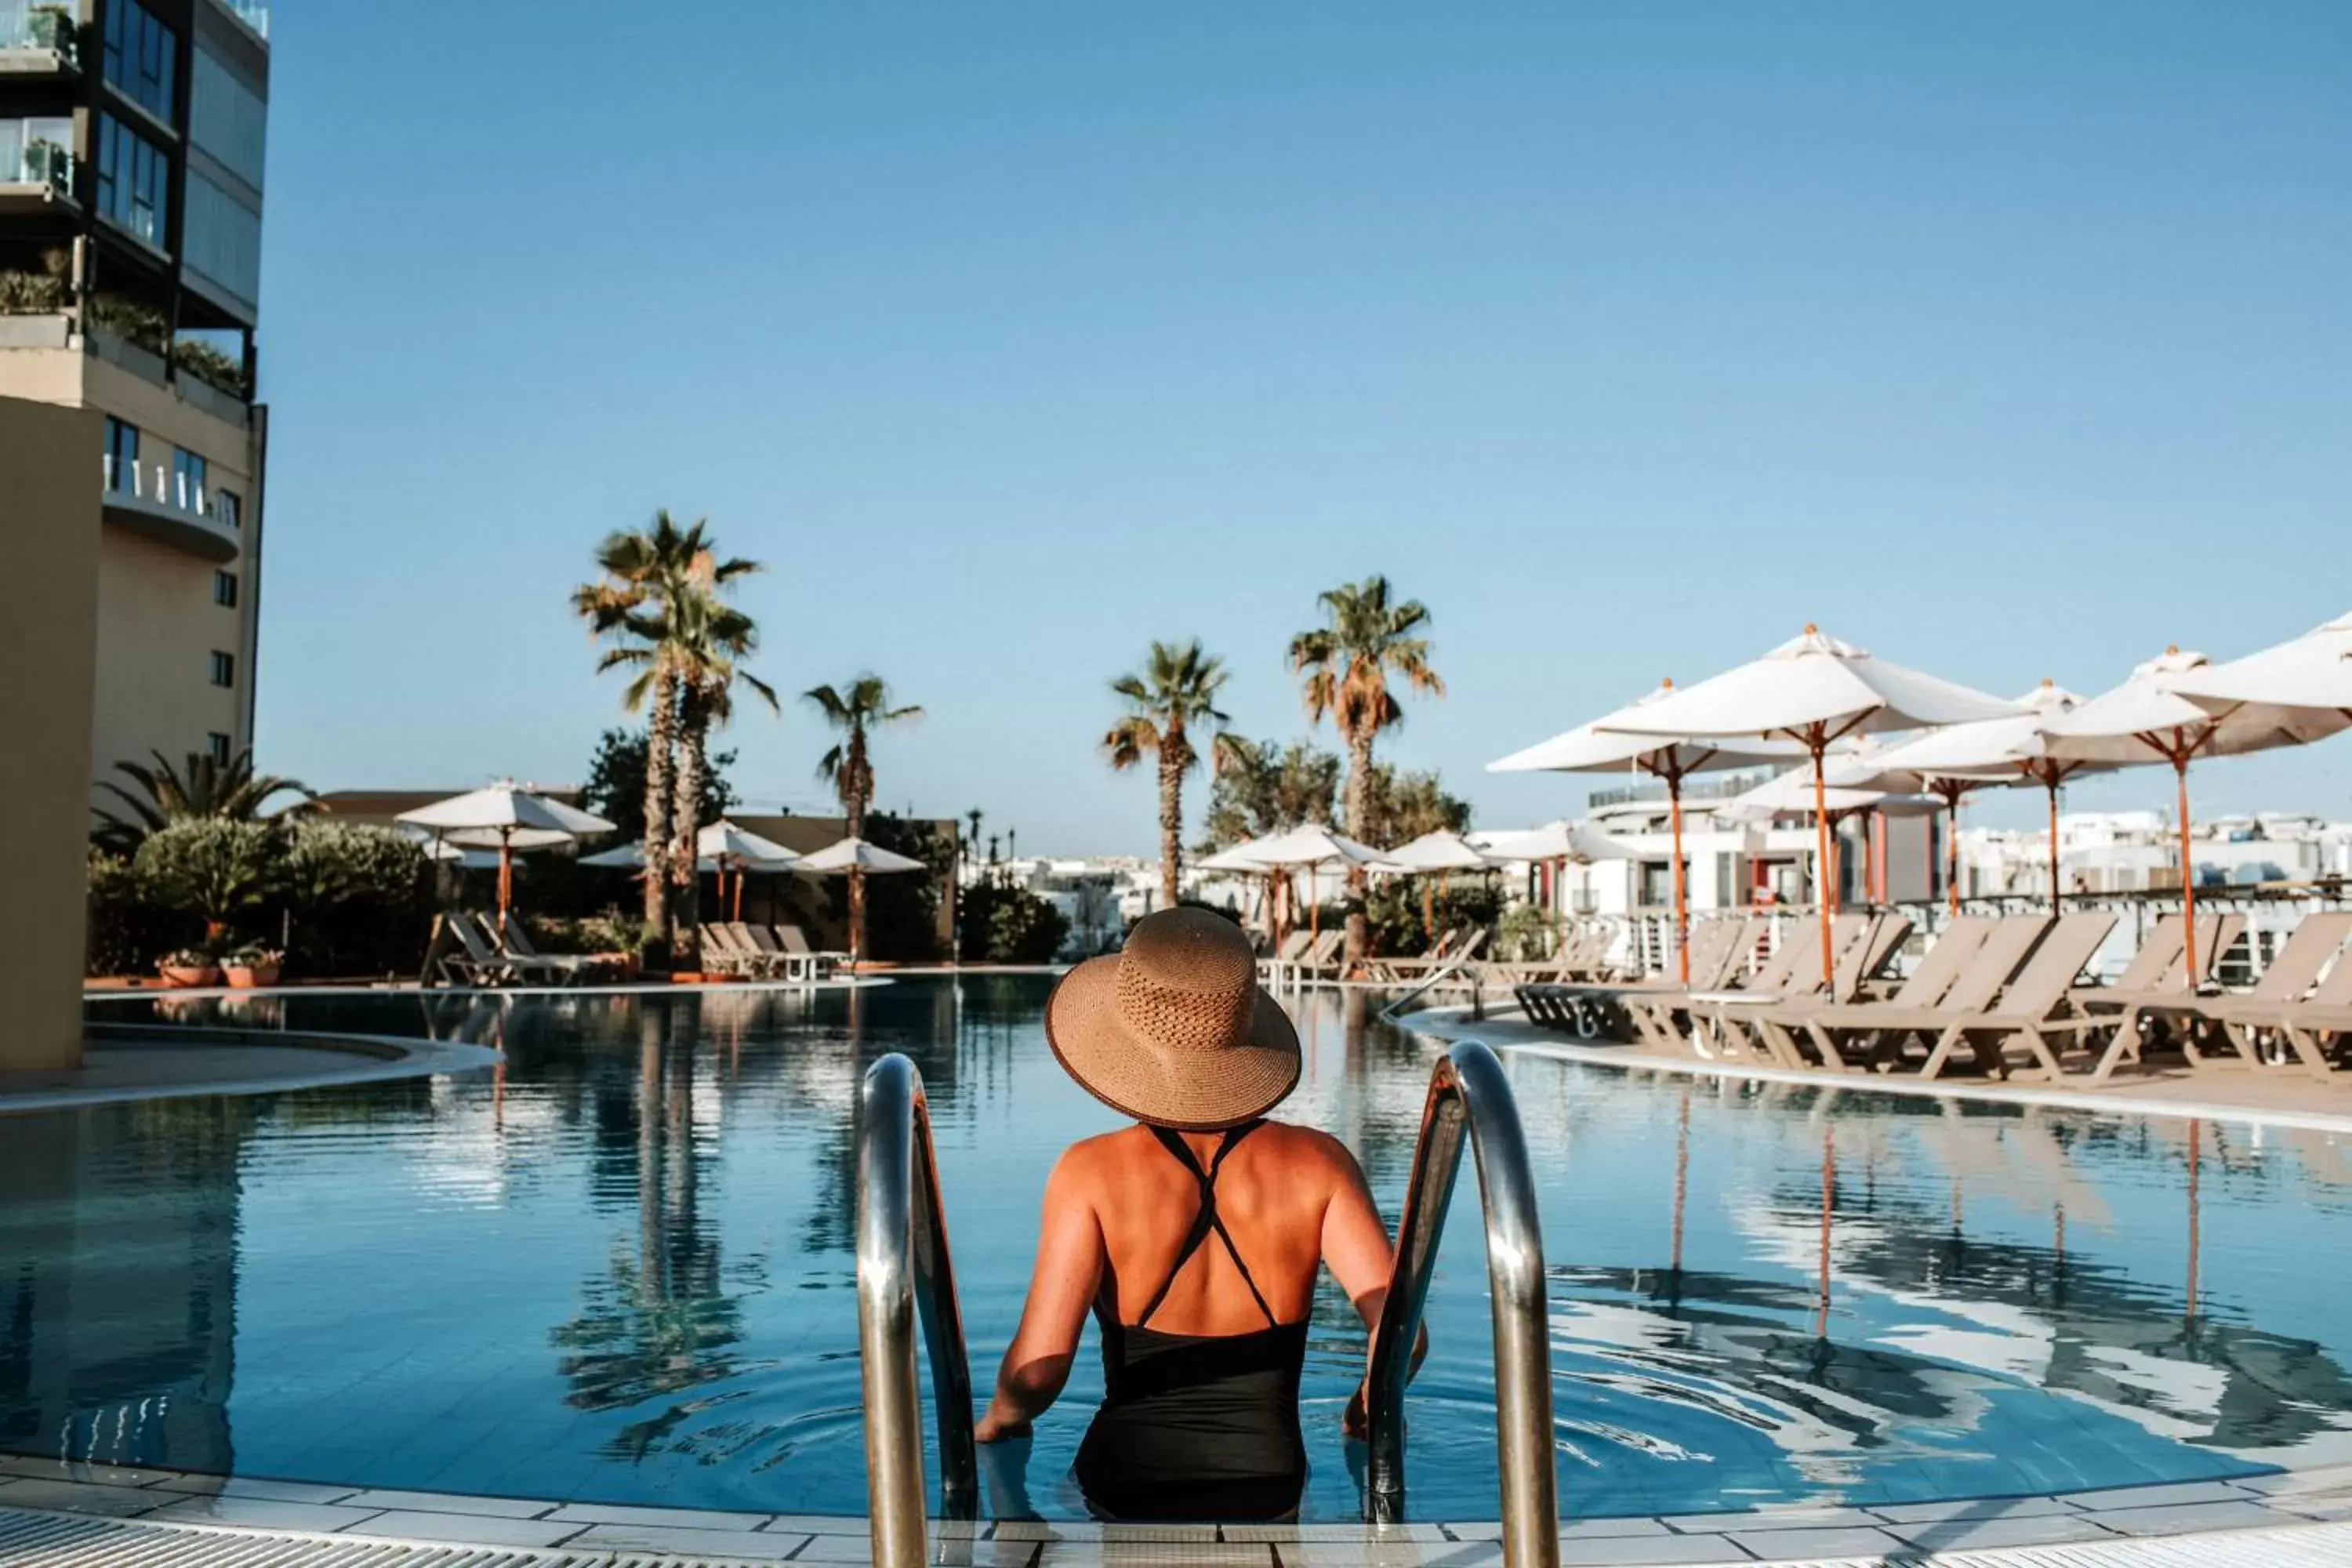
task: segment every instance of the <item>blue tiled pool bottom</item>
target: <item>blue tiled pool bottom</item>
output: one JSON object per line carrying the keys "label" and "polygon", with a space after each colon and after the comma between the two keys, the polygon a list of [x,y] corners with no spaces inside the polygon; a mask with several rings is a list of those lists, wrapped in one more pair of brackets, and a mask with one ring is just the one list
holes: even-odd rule
{"label": "blue tiled pool bottom", "polygon": [[[850,1224],[855,1086],[866,1061],[906,1049],[929,1083],[977,1378],[984,1384],[1019,1310],[1044,1173],[1061,1146],[1111,1121],[1055,1068],[1039,1029],[1043,979],[917,980],[862,993],[623,996],[257,998],[226,1017],[308,1028],[461,1037],[505,1047],[506,1072],[230,1100],[188,1100],[0,1121],[0,1450],[376,1487],[788,1513],[863,1509]],[[1870,1505],[2202,1479],[2352,1458],[2345,1247],[2352,1148],[2323,1135],[1903,1100],[1845,1091],[1671,1081],[1526,1058],[1511,1068],[1538,1163],[1552,1289],[1561,1495],[1571,1516],[1673,1513],[1801,1503]],[[1410,1402],[1410,1511],[1419,1519],[1491,1518],[1496,1509],[1485,1273],[1467,1177],[1432,1302],[1436,1349]],[[1391,1216],[1409,1165],[1429,1056],[1417,1041],[1374,1023],[1361,996],[1298,1002],[1307,1075],[1286,1113],[1346,1138]],[[1318,1304],[1307,1383],[1310,1520],[1357,1517],[1361,1459],[1337,1430],[1364,1347],[1350,1309],[1331,1291]],[[988,1454],[988,1505],[998,1516],[1081,1514],[1066,1469],[1100,1383],[1089,1342],[1069,1394],[1028,1444]]]}

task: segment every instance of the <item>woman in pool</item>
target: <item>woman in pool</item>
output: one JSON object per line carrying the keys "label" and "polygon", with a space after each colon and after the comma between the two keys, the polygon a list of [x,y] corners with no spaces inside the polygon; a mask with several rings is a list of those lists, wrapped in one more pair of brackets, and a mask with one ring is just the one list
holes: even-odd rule
{"label": "woman in pool", "polygon": [[[1265,1118],[1297,1085],[1301,1055],[1291,1020],[1256,987],[1254,954],[1235,924],[1208,911],[1177,908],[1138,921],[1122,953],[1081,963],[1059,984],[1047,1005],[1046,1037],[1062,1066],[1086,1089],[1139,1125],[1080,1142],[1064,1153],[1046,1184],[1038,1254],[1026,1304],[977,1436],[983,1443],[1024,1436],[1063,1390],[1088,1310],[1100,1323],[1106,1393],[1076,1459],[1076,1479],[1097,1514],[1114,1519],[1268,1520],[1296,1511],[1307,1473],[1297,1397],[1318,1269],[1326,1264],[1370,1327],[1385,1299],[1392,1248],[1354,1157],[1333,1137]],[[1362,1425],[1361,1389],[1346,1415],[1351,1433]]]}

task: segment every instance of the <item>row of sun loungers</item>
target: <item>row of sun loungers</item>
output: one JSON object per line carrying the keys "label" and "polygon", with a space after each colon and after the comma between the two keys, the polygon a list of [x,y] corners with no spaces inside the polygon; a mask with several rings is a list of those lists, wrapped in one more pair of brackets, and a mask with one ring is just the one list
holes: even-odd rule
{"label": "row of sun loungers", "polygon": [[[451,985],[483,987],[539,984],[572,984],[612,976],[617,968],[611,959],[598,956],[541,953],[533,946],[522,923],[452,909],[438,916],[428,953],[426,973]],[[814,951],[799,927],[788,924],[772,928],[733,921],[700,925],[703,968],[710,973],[807,983],[830,977],[847,955]]]}
{"label": "row of sun loungers", "polygon": [[772,928],[738,921],[702,924],[699,928],[703,966],[711,972],[805,983],[830,977],[849,955],[814,950],[800,927],[787,923]]}
{"label": "row of sun loungers", "polygon": [[1765,921],[1730,918],[1699,923],[1690,935],[1691,987],[1664,983],[1525,984],[1517,995],[1530,1020],[1590,1035],[1612,1012],[1651,1047],[1806,1071],[2105,1079],[2162,1043],[2192,1069],[2302,1068],[2324,1079],[2352,1061],[2352,912],[2308,914],[2274,954],[2252,991],[2224,994],[2212,988],[2211,967],[2245,930],[2241,916],[2200,916],[2197,931],[2201,973],[2187,973],[2185,922],[2168,916],[2113,984],[2084,985],[2082,975],[2111,935],[2118,916],[2101,911],[2053,916],[1961,917],[1948,924],[1899,982],[1879,978],[1910,933],[1909,921],[1889,914],[1842,914],[1831,925],[1836,978],[1825,993],[1821,973],[1819,926],[1805,921],[1759,962]]}

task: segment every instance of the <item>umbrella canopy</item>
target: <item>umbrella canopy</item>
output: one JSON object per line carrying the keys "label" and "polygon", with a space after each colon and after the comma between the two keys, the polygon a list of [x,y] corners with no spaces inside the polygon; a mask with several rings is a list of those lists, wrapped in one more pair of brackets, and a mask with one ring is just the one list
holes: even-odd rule
{"label": "umbrella canopy", "polygon": [[1891,809],[1902,813],[1894,804],[1917,798],[1885,789],[1853,784],[1828,783],[1817,791],[1810,768],[1788,771],[1715,806],[1717,814],[1751,821],[1784,815],[1826,811],[1832,818],[1872,809]]}
{"label": "umbrella canopy", "polygon": [[1793,743],[1759,741],[1735,742],[1713,739],[1674,740],[1623,732],[1612,727],[1628,716],[1636,716],[1676,694],[1670,678],[1654,689],[1615,712],[1488,764],[1488,772],[1553,771],[1580,773],[1612,773],[1624,768],[1645,773],[1664,782],[1668,792],[1677,961],[1685,982],[1688,980],[1686,869],[1682,847],[1681,786],[1685,777],[1700,772],[1794,761],[1806,753]]}
{"label": "umbrella canopy", "polygon": [[[640,841],[623,845],[595,854],[580,857],[580,865],[613,868],[643,869],[645,866],[644,844]],[[703,856],[698,859],[697,871],[709,872],[719,869],[719,863],[714,857]]]}
{"label": "umbrella canopy", "polygon": [[532,847],[517,843],[518,835],[533,835],[541,846],[568,838],[613,831],[614,824],[518,785],[511,780],[502,780],[490,786],[448,798],[398,815],[397,821],[433,830],[438,837],[478,832],[494,837],[499,852],[498,914],[502,931],[509,918],[512,898],[512,855],[517,848]]}
{"label": "umbrella canopy", "polygon": [[1410,873],[1486,869],[1496,864],[1497,860],[1451,830],[1437,829],[1400,847],[1385,852],[1384,859],[1389,867]]}
{"label": "umbrella canopy", "polygon": [[1744,734],[1798,742],[1811,754],[1817,801],[1817,879],[1824,984],[1833,985],[1833,946],[1829,929],[1835,892],[1830,879],[1829,809],[1817,799],[1825,789],[1823,754],[1831,743],[1845,736],[2010,716],[2016,708],[1990,695],[1876,658],[1808,625],[1802,634],[1753,661],[1672,695],[1612,716],[1606,725],[1612,730],[1684,739]]}
{"label": "umbrella canopy", "polygon": [[2023,711],[2015,716],[1944,727],[1884,751],[1875,758],[1880,766],[1920,779],[1924,787],[1944,799],[1954,820],[1947,839],[1948,892],[1954,913],[1958,902],[1957,816],[1959,798],[1976,788],[2039,784],[2048,795],[2051,877],[2053,910],[2060,898],[2057,810],[2059,787],[2079,773],[2100,770],[2105,764],[2048,755],[2049,721],[2081,706],[2084,699],[2046,679],[2017,701]]}
{"label": "umbrella canopy", "polygon": [[1383,861],[1382,852],[1336,833],[1321,824],[1311,824],[1255,839],[1229,849],[1220,858],[1230,857],[1244,860],[1259,870],[1302,868],[1334,863],[1374,865]]}
{"label": "umbrella canopy", "polygon": [[924,862],[877,847],[861,838],[846,837],[822,849],[791,861],[790,870],[816,875],[845,875],[854,870],[873,874],[893,874],[928,870]]}
{"label": "umbrella canopy", "polygon": [[2176,771],[2181,881],[2187,935],[2185,961],[2190,975],[2200,973],[2195,948],[2194,888],[2187,770],[2194,757],[2239,754],[2320,739],[2352,724],[2352,715],[2332,710],[2237,701],[2216,710],[2181,693],[2178,684],[2213,668],[2202,655],[2173,647],[2137,667],[2123,684],[2048,721],[2042,734],[2020,749],[2021,759],[2107,763],[2117,766],[2168,762]]}
{"label": "umbrella canopy", "polygon": [[698,855],[719,860],[743,862],[751,868],[782,869],[803,858],[796,851],[723,819],[702,827],[697,836]]}
{"label": "umbrella canopy", "polygon": [[445,832],[475,828],[511,834],[515,830],[540,830],[573,837],[613,831],[614,824],[504,779],[494,785],[445,799],[400,815],[395,820]]}
{"label": "umbrella canopy", "polygon": [[1485,831],[1470,836],[1474,844],[1495,860],[1519,863],[1568,859],[1589,862],[1635,859],[1640,852],[1630,845],[1587,826],[1561,821],[1531,830]]}
{"label": "umbrella canopy", "polygon": [[2347,614],[2292,640],[2234,660],[2182,673],[2174,683],[2174,691],[2211,709],[2243,702],[2275,708],[2332,710],[2352,720],[2352,614]]}

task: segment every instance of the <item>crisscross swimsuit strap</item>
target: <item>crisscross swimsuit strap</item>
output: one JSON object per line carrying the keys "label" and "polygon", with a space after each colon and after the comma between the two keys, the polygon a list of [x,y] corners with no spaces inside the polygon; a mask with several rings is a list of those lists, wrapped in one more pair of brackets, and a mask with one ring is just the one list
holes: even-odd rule
{"label": "crisscross swimsuit strap", "polygon": [[1150,1129],[1158,1142],[1192,1174],[1198,1185],[1198,1209],[1191,1227],[1164,1280],[1137,1321],[1137,1328],[1147,1326],[1166,1298],[1180,1273],[1213,1234],[1221,1240],[1270,1327],[1279,1326],[1216,1208],[1215,1181],[1225,1159],[1244,1138],[1264,1124],[1263,1120],[1255,1120],[1227,1130],[1205,1170],[1179,1133],[1156,1126]]}

